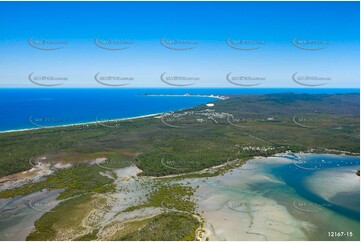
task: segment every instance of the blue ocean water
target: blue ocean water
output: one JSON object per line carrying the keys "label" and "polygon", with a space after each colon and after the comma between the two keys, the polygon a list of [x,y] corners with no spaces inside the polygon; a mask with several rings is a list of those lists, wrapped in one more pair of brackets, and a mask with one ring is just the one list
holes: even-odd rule
{"label": "blue ocean water", "polygon": [[132,117],[177,110],[211,102],[216,100],[208,97],[178,96],[147,96],[143,94],[199,94],[203,95],[210,94],[226,95],[237,94],[262,94],[292,92],[299,93],[330,94],[333,93],[359,93],[359,89],[312,89],[252,88],[248,89],[240,88],[204,88],[200,89],[196,88],[188,89],[159,88],[119,89],[53,89],[49,88],[43,89],[23,89],[19,88],[9,89],[5,88],[0,90],[0,131],[36,128],[107,120]]}

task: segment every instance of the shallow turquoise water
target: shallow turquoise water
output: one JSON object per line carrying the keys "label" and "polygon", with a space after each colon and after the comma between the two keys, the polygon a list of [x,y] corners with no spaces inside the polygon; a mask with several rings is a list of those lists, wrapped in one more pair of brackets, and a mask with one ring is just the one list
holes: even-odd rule
{"label": "shallow turquoise water", "polygon": [[[360,183],[360,179],[355,173],[359,167],[360,157],[337,155],[308,155],[266,158],[249,161],[252,165],[247,165],[236,169],[222,176],[207,179],[203,182],[195,182],[201,186],[199,190],[200,207],[204,214],[209,232],[210,239],[215,240],[332,240],[359,240],[360,236]],[[236,226],[239,232],[233,231]],[[339,236],[333,232],[340,232]]]}

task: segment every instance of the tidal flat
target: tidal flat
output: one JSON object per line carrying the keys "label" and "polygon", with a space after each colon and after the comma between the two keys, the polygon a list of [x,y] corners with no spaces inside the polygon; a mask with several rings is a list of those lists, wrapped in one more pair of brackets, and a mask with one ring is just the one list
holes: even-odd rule
{"label": "tidal flat", "polygon": [[[141,170],[133,165],[113,170],[116,174],[116,191],[102,195],[91,196],[86,202],[88,209],[75,220],[79,228],[71,228],[79,232],[69,233],[63,237],[68,228],[56,223],[57,234],[53,239],[75,239],[85,236],[105,240],[112,240],[121,238],[141,238],[138,230],[149,226],[156,221],[168,220],[174,216],[180,219],[198,218],[199,222],[193,233],[197,230],[197,239],[204,240],[348,240],[358,240],[360,235],[358,218],[359,214],[359,178],[355,173],[359,166],[359,157],[340,155],[309,154],[293,156],[288,154],[283,156],[252,159],[240,167],[236,167],[219,176],[179,179],[139,176]],[[52,210],[40,220],[49,217],[56,206],[54,198],[59,191],[32,194],[41,198],[37,204],[52,204],[40,209],[29,206],[14,210],[7,222],[7,226],[2,225],[2,240],[26,239],[33,227],[33,223],[47,211]],[[150,198],[159,187],[166,186],[171,187],[176,185],[188,187],[195,192],[188,199],[196,205],[194,211],[177,207],[178,199],[174,194],[164,194],[158,198],[162,200],[158,203],[154,198]],[[350,232],[353,235],[342,238],[329,236],[329,232]],[[324,165],[327,160],[328,167],[312,170],[299,168],[310,166]],[[16,204],[17,198],[2,200],[3,204]],[[24,212],[32,216],[36,215],[32,220],[19,218]],[[41,234],[42,229],[38,225],[37,232]],[[351,205],[349,201],[351,195],[354,200]],[[328,186],[329,182],[333,182],[336,186]],[[169,216],[163,219],[158,216]],[[189,230],[185,234],[193,231]],[[28,229],[24,230],[25,225]]]}
{"label": "tidal flat", "polygon": [[[360,179],[355,173],[359,168],[359,157],[355,157],[335,155],[316,155],[308,154],[301,157],[313,164],[321,164],[325,161],[332,163],[338,168],[323,168],[315,170],[308,170],[299,168],[295,160],[284,157],[274,157],[251,160],[243,166],[227,173],[223,176],[209,178],[202,182],[197,192],[199,199],[199,205],[206,223],[206,236],[213,240],[359,240],[360,233],[359,229]],[[330,236],[328,232],[352,232],[352,236],[334,237]],[[333,195],[325,198],[325,193]],[[353,198],[351,206],[349,197]],[[336,164],[343,164],[341,167]]]}
{"label": "tidal flat", "polygon": [[[131,120],[111,121],[105,125],[93,124],[78,126],[50,128],[19,132],[1,133],[0,137],[3,147],[0,151],[0,199],[2,214],[0,225],[1,239],[54,240],[284,240],[359,240],[359,177],[355,174],[359,167],[359,94],[328,94],[322,95],[285,93],[265,95],[233,95],[229,99],[215,101],[212,107],[202,104],[193,108],[185,109],[158,116]],[[25,213],[36,214],[30,219],[21,219],[21,211],[10,204],[23,200],[21,207]],[[35,194],[42,194],[42,198],[29,204],[26,198]]]}

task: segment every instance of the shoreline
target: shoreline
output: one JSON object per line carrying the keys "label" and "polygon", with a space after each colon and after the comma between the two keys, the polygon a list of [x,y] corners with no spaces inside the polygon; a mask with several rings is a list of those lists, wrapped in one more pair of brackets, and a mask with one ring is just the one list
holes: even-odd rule
{"label": "shoreline", "polygon": [[198,97],[209,98],[213,98],[221,100],[225,100],[230,98],[229,96],[221,95],[216,95],[212,94],[208,95],[198,94],[190,94],[186,93],[188,94],[143,94],[143,96],[152,96],[175,97]]}
{"label": "shoreline", "polygon": [[[328,155],[343,156],[356,157],[360,157],[360,154],[356,153],[350,154],[345,154],[325,153],[327,152],[321,153],[316,153],[308,152],[306,153],[302,152],[297,152],[293,153],[276,153],[270,156],[263,156],[261,155],[253,156],[249,158],[242,161],[243,163],[236,166],[234,166],[234,163],[239,162],[239,159],[231,160],[219,165],[216,165],[196,171],[192,171],[184,173],[173,174],[160,176],[146,175],[144,176],[140,175],[140,176],[149,178],[154,179],[165,179],[174,178],[189,179],[193,179],[186,176],[191,175],[198,175],[207,174],[207,172],[215,172],[220,171],[225,167],[230,166],[230,170],[239,168],[247,164],[247,162],[255,160],[264,159],[271,159],[275,158],[292,159],[289,157],[285,157],[288,155],[292,154],[299,158],[299,155]],[[215,176],[209,175],[211,176],[207,176],[208,178],[212,177],[216,177],[220,175],[219,174]],[[225,170],[225,173],[229,172],[229,170]]]}
{"label": "shoreline", "polygon": [[[46,129],[54,128],[69,127],[85,125],[98,124],[110,122],[114,122],[130,120],[134,120],[144,118],[153,117],[159,115],[161,115],[168,112],[174,112],[182,110],[182,109],[177,109],[179,110],[174,110],[156,113],[142,115],[129,117],[121,118],[111,119],[104,121],[93,121],[78,123],[69,124],[39,127],[29,128],[17,129],[0,131],[0,135],[6,133],[11,133],[28,131]],[[160,94],[143,94],[146,96],[173,96],[194,97],[203,97],[212,98],[220,100],[225,100],[229,98],[229,97],[210,94],[211,95],[190,95],[182,94],[176,95],[164,94],[166,95]],[[196,107],[197,106],[193,106],[184,108],[183,109],[192,108]],[[203,104],[201,105],[205,105],[207,104]]]}
{"label": "shoreline", "polygon": [[[255,213],[255,218],[243,218],[240,220],[236,215],[239,214],[229,210],[229,207],[221,208],[221,211],[214,209],[215,202],[223,202],[222,197],[220,201],[217,196],[211,196],[214,194],[214,190],[200,190],[197,196],[204,196],[211,201],[215,201],[212,203],[206,202],[201,206],[199,202],[196,202],[201,209],[209,209],[204,212],[197,214],[197,212],[191,213],[184,211],[173,211],[176,212],[186,213],[196,218],[201,224],[195,232],[195,237],[204,241],[208,237],[212,240],[216,237],[223,235],[220,233],[216,233],[206,224],[208,223],[213,224],[218,228],[225,229],[229,231],[232,230],[232,226],[228,223],[233,222],[238,225],[242,225],[243,222],[254,222],[252,229],[258,231],[263,227],[263,221],[273,219],[272,213],[276,215],[273,225],[277,230],[282,220],[294,218],[293,222],[287,225],[297,229],[301,226],[296,222],[300,219],[287,212],[284,205],[278,205],[270,198],[260,200],[254,203],[254,206],[262,205],[263,207],[261,212]],[[130,221],[142,221],[148,217],[138,217],[136,215],[119,220],[120,224],[126,223]],[[249,203],[248,201],[249,197],[243,195],[231,198],[234,200],[226,200],[232,202],[238,202]],[[221,217],[228,218],[222,224],[218,223],[214,224],[214,223],[216,217],[222,215]],[[207,188],[209,183],[205,184],[196,178],[192,184],[202,186]],[[248,233],[247,227],[242,227],[241,234],[250,238],[249,236],[253,236],[252,233]],[[264,234],[269,238],[274,238],[271,236],[283,236],[282,233],[270,233]],[[220,177],[208,177],[215,181],[218,179],[228,179],[220,175]],[[229,238],[230,240],[236,238],[234,233],[230,233]],[[107,225],[112,223],[110,219],[104,227],[102,231],[106,231]],[[169,208],[168,211],[172,211],[174,209]],[[156,177],[148,177],[147,178],[153,179]],[[232,177],[237,176],[237,174],[233,174]],[[266,159],[271,157],[261,157]],[[256,156],[249,160],[259,157]],[[273,228],[268,225],[266,226],[269,228]],[[123,170],[127,168],[119,168]],[[206,194],[210,194],[209,198]],[[132,173],[127,175],[132,176]],[[189,179],[185,178],[184,181]],[[120,177],[117,179],[121,179],[121,175]],[[162,212],[158,213],[162,215]],[[157,216],[158,214],[153,215]]]}
{"label": "shoreline", "polygon": [[143,118],[151,117],[163,114],[166,112],[162,112],[160,113],[156,113],[144,115],[129,117],[126,118],[112,119],[104,121],[92,121],[80,123],[68,124],[62,125],[48,126],[33,128],[27,128],[23,129],[13,130],[0,131],[0,134],[7,133],[20,132],[45,129],[55,128],[68,127],[86,125],[95,124],[111,122],[124,121],[129,120],[133,120]]}

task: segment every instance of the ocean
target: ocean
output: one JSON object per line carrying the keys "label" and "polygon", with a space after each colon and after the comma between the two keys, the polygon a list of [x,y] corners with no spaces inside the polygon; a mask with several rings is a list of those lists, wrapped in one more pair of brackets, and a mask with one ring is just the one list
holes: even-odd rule
{"label": "ocean", "polygon": [[49,88],[41,89],[5,88],[0,90],[0,132],[6,131],[47,127],[58,126],[83,123],[135,117],[166,112],[187,108],[215,101],[216,99],[210,97],[184,96],[148,96],[145,94],[156,94],[161,95],[170,94],[174,95],[193,94],[206,95],[259,94],[282,93],[286,92],[320,94],[347,93],[359,93],[359,89],[347,89],[295,88],[291,89],[277,88],[196,88],[189,89],[179,88],[168,88],[110,89],[53,89]]}

